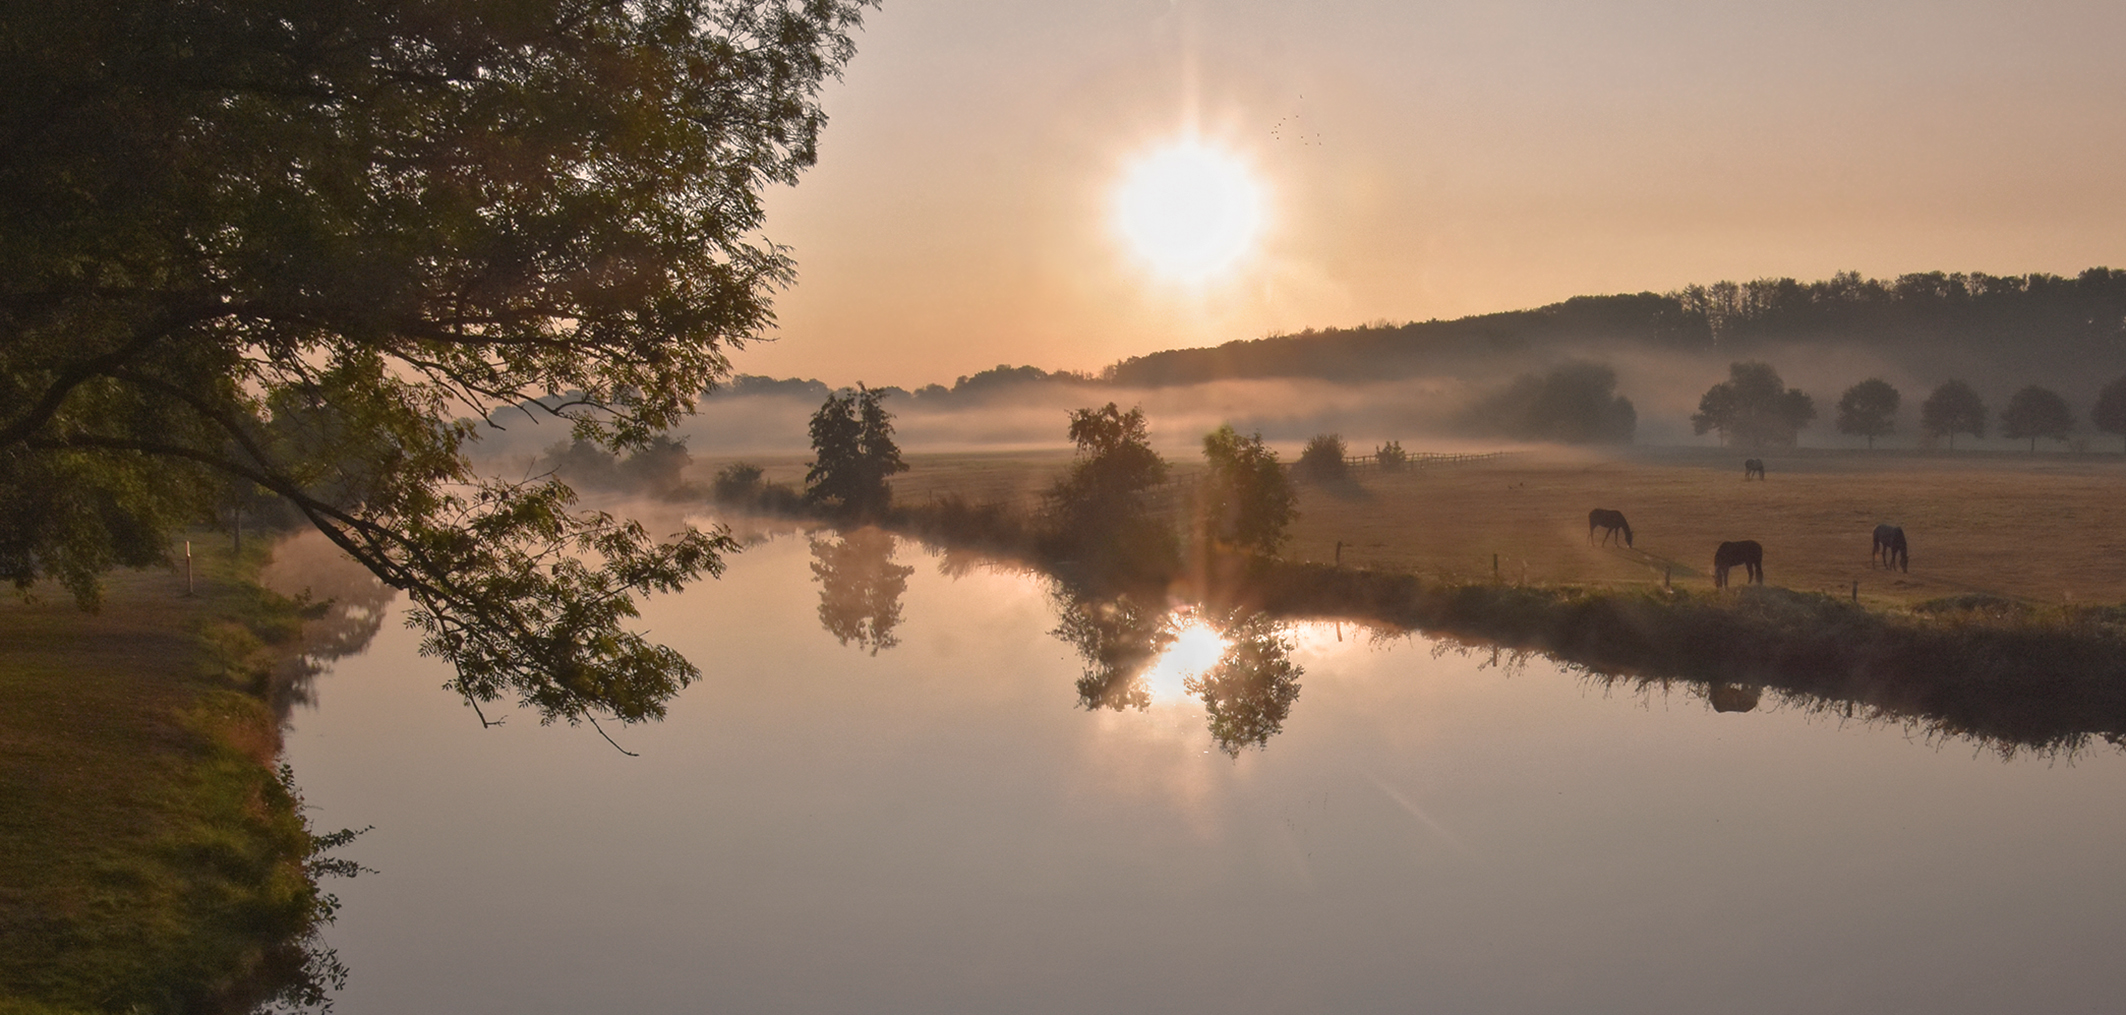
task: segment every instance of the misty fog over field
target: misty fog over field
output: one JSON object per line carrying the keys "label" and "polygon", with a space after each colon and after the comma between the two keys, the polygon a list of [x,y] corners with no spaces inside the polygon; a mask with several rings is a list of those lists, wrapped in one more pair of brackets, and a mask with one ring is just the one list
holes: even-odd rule
{"label": "misty fog over field", "polygon": [[[1695,435],[1690,419],[1708,388],[1726,379],[1734,362],[1764,362],[1813,399],[1816,417],[1799,432],[1799,447],[1864,448],[1866,440],[1837,432],[1836,407],[1842,392],[1862,380],[1880,377],[1903,396],[1894,434],[1875,442],[1884,449],[1924,446],[1918,406],[1937,385],[1956,378],[1976,389],[1993,421],[1984,440],[1960,439],[1958,448],[2006,450],[2026,445],[1999,437],[1998,414],[2015,391],[2032,384],[2058,391],[2078,419],[2070,442],[2042,441],[2040,450],[2105,449],[2116,438],[2097,432],[2088,418],[2099,389],[2126,371],[2126,273],[2097,268],[2075,277],[1926,274],[1874,281],[1849,274],[1809,284],[1788,279],[1694,287],[1676,293],[1583,297],[1537,309],[1400,325],[1380,323],[1133,356],[1094,376],[1005,364],[945,383],[884,388],[903,446],[923,451],[1064,448],[1067,411],[1111,402],[1144,408],[1155,445],[1168,453],[1191,453],[1201,435],[1225,422],[1287,447],[1323,431],[1341,434],[1354,455],[1395,439],[1417,450],[1456,451],[1545,443],[1718,446],[1718,434]],[[830,390],[865,378],[775,378],[746,374],[741,352],[738,376],[703,400],[700,413],[675,432],[697,456],[803,453],[809,446],[805,423]],[[517,414],[502,415],[507,432],[489,432],[484,453],[506,461],[536,454],[566,435]],[[1575,429],[1528,406],[1547,385],[1560,390],[1550,415],[1606,417]]]}

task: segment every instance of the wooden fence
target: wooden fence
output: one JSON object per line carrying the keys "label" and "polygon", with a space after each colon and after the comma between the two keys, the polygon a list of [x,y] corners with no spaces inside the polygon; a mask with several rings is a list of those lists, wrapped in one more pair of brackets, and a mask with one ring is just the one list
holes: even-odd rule
{"label": "wooden fence", "polygon": [[[1511,452],[1451,453],[1406,452],[1403,469],[1418,470],[1434,466],[1470,463],[1500,459],[1515,453]],[[1351,468],[1380,468],[1382,464],[1377,455],[1345,456],[1344,463]]]}

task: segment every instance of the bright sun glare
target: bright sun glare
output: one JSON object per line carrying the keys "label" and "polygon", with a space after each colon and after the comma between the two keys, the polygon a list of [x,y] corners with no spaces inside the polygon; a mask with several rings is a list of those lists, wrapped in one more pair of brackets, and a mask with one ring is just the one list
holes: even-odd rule
{"label": "bright sun glare", "polygon": [[1116,192],[1115,210],[1118,227],[1133,250],[1161,275],[1184,281],[1199,281],[1230,266],[1249,250],[1262,223],[1262,192],[1244,164],[1234,156],[1190,138],[1156,150],[1131,165]]}
{"label": "bright sun glare", "polygon": [[1217,664],[1227,648],[1225,640],[1216,630],[1199,621],[1188,620],[1180,623],[1173,633],[1173,640],[1147,670],[1145,676],[1148,691],[1157,702],[1174,702],[1188,697],[1184,683],[1186,678],[1200,675]]}

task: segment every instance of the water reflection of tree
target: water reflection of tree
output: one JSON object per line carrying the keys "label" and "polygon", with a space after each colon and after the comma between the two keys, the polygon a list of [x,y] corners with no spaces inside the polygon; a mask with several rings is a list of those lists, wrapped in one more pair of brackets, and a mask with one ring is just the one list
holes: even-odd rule
{"label": "water reflection of tree", "polygon": [[893,564],[894,536],[878,528],[864,527],[833,538],[813,538],[809,545],[815,560],[810,569],[821,585],[818,613],[823,627],[845,646],[853,642],[873,655],[900,643],[894,631],[901,619],[900,599],[915,568]]}
{"label": "water reflection of tree", "polygon": [[362,653],[379,630],[396,591],[347,556],[318,532],[306,531],[276,543],[270,563],[261,572],[261,582],[279,592],[325,606],[323,610],[302,625],[298,652],[273,669],[268,698],[279,717],[285,720],[295,706],[315,704],[315,680],[337,660]]}
{"label": "water reflection of tree", "polygon": [[1235,757],[1247,746],[1265,747],[1270,737],[1279,733],[1301,688],[1297,680],[1305,671],[1290,659],[1291,645],[1281,627],[1259,612],[1221,627],[1228,645],[1222,657],[1209,671],[1186,679],[1183,686],[1205,704],[1211,736],[1226,753]]}
{"label": "water reflection of tree", "polygon": [[[1052,634],[1075,647],[1085,665],[1077,686],[1080,706],[1088,710],[1148,708],[1152,699],[1145,673],[1177,637],[1176,620],[1162,599],[1141,592],[1097,596],[1061,583],[1053,593],[1060,620]],[[1255,613],[1208,621],[1225,647],[1218,661],[1202,673],[1183,678],[1184,689],[1205,704],[1211,736],[1223,751],[1235,756],[1248,745],[1263,747],[1280,729],[1299,693],[1302,669],[1290,659],[1291,645],[1282,627],[1265,614]]]}
{"label": "water reflection of tree", "polygon": [[1074,594],[1067,589],[1059,589],[1056,596],[1061,622],[1052,634],[1076,647],[1086,666],[1077,686],[1081,706],[1089,710],[1103,709],[1148,708],[1151,699],[1143,672],[1175,637],[1164,602],[1149,606],[1129,594],[1100,599]]}

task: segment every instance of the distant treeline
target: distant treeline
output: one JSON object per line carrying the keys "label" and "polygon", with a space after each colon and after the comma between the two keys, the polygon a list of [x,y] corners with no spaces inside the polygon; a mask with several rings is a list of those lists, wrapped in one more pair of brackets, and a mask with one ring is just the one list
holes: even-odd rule
{"label": "distant treeline", "polygon": [[[951,387],[938,384],[925,385],[912,391],[894,385],[874,389],[884,397],[906,399],[921,404],[949,405],[956,402],[975,401],[1030,384],[1095,384],[1098,379],[1090,375],[1064,371],[1047,371],[1031,366],[1000,365],[971,375],[961,375]],[[832,391],[825,383],[815,379],[780,379],[759,375],[740,374],[706,394],[710,397],[729,397],[755,395],[800,397],[824,401]]]}
{"label": "distant treeline", "polygon": [[1123,360],[1104,371],[1102,380],[1125,386],[1180,385],[1235,378],[1314,378],[1352,382],[1426,373],[1452,373],[1555,346],[1638,347],[1742,355],[1774,343],[1834,341],[1859,347],[1952,347],[1981,360],[2011,360],[2021,369],[2080,366],[2110,373],[2126,368],[2126,271],[2094,267],[2072,278],[2046,274],[2015,276],[1932,272],[1877,281],[1850,272],[1812,283],[1786,278],[1688,287],[1677,292],[1578,297],[1540,308],[1438,321],[1308,331],[1205,348],[1169,350]]}

